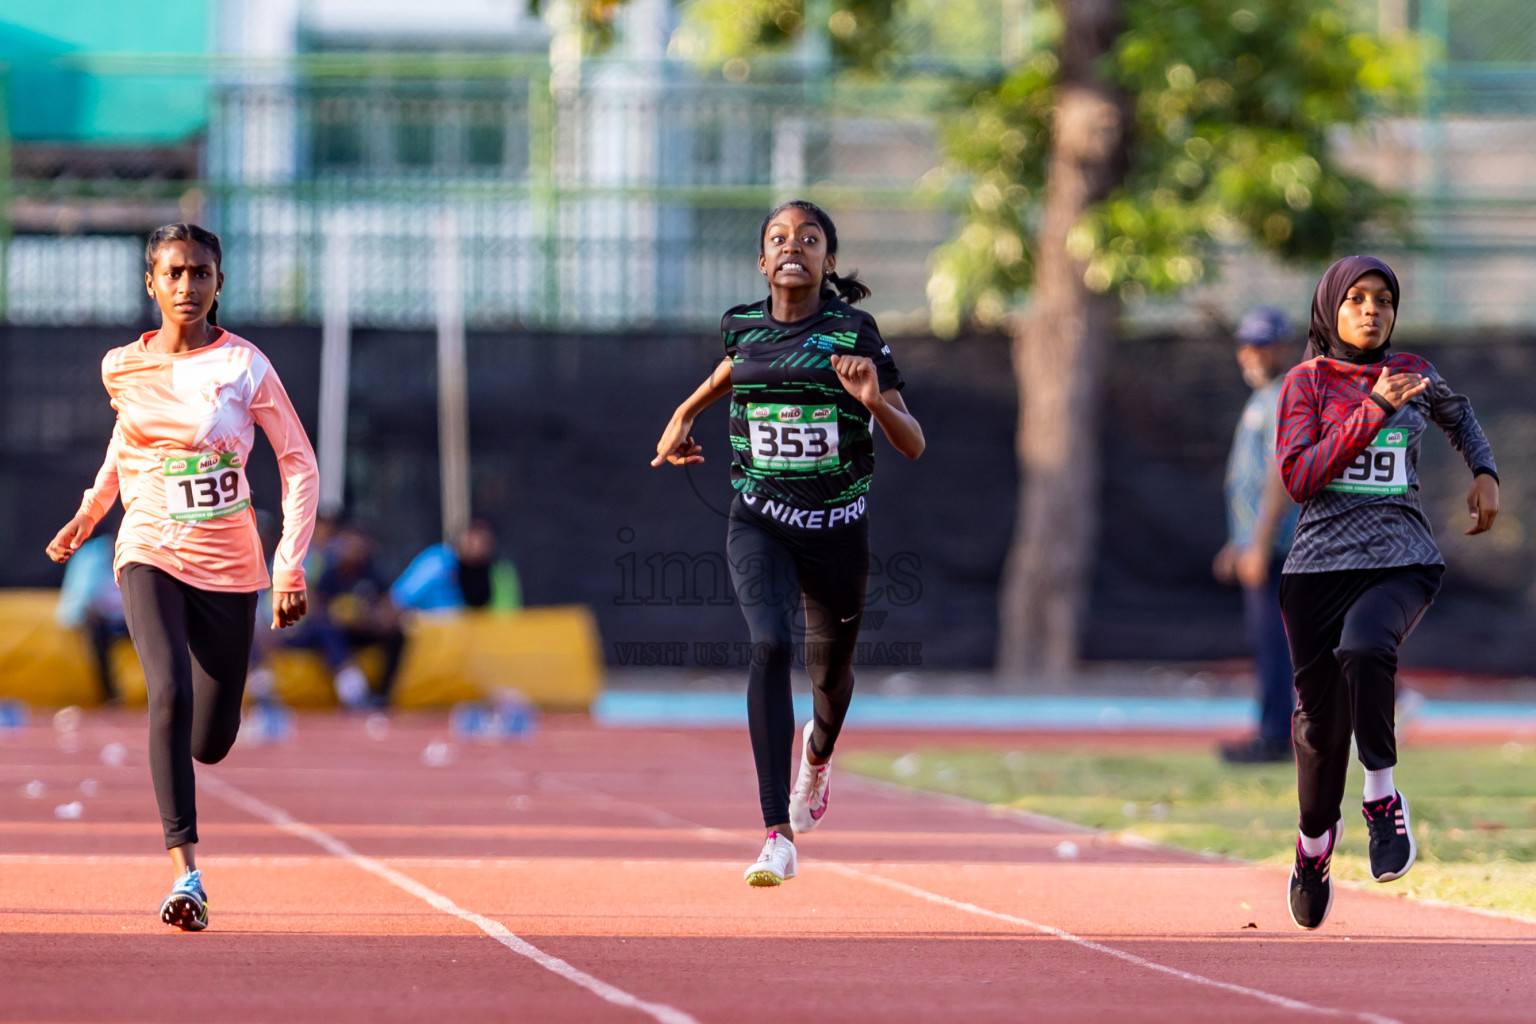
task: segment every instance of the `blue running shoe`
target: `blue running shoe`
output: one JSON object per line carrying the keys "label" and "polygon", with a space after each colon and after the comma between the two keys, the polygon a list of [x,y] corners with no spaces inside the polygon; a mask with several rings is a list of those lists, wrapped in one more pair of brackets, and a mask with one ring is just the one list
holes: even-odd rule
{"label": "blue running shoe", "polygon": [[189,931],[200,931],[208,926],[208,899],[201,882],[200,870],[191,870],[182,875],[176,882],[171,892],[162,903],[159,916],[164,923]]}

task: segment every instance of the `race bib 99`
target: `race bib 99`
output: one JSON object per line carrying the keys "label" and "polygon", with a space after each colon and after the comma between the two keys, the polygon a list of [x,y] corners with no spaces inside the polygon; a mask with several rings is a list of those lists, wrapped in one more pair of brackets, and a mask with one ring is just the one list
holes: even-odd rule
{"label": "race bib 99", "polygon": [[816,471],[837,469],[840,465],[837,409],[835,405],[749,404],[745,407],[753,464],[760,469],[772,471]]}
{"label": "race bib 99", "polygon": [[241,459],[237,453],[210,453],[205,455],[165,459],[163,464],[164,484],[168,517],[180,521],[199,521],[231,515],[251,507],[249,489]]}
{"label": "race bib 99", "polygon": [[1377,435],[1370,446],[1358,455],[1341,475],[1326,485],[1326,490],[1350,493],[1382,495],[1403,494],[1408,488],[1407,462],[1408,430],[1400,428],[1383,428]]}

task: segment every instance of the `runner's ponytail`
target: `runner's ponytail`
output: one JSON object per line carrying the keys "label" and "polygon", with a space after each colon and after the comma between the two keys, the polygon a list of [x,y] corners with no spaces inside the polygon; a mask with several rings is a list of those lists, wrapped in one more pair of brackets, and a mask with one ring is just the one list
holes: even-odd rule
{"label": "runner's ponytail", "polygon": [[[222,251],[220,239],[216,234],[198,225],[187,223],[175,223],[159,227],[150,234],[145,249],[146,271],[152,274],[159,249],[164,245],[173,242],[185,242],[200,245],[207,249],[213,257],[216,272],[221,269]],[[216,297],[206,319],[210,325],[217,326],[218,301]]]}
{"label": "runner's ponytail", "polygon": [[824,276],[821,294],[825,297],[836,297],[850,304],[856,303],[872,294],[871,290],[867,284],[858,279],[856,270],[845,276],[841,276],[834,272],[829,272]]}
{"label": "runner's ponytail", "polygon": [[[807,200],[792,200],[775,207],[764,219],[758,232],[760,256],[764,251],[764,236],[773,218],[786,209],[798,209],[810,214],[818,223],[826,236],[827,254],[834,257],[838,251],[838,238],[836,228],[831,218],[822,208]],[[821,292],[823,298],[838,298],[851,305],[873,294],[868,285],[858,279],[856,270],[843,277],[830,271],[824,275]]]}

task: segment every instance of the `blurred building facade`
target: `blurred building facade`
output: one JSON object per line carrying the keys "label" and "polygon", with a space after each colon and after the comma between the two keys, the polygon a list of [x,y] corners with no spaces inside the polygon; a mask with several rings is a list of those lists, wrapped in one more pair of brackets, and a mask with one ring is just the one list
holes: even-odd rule
{"label": "blurred building facade", "polygon": [[[423,270],[446,222],[453,225],[464,260],[464,306],[471,327],[534,326],[584,330],[660,324],[701,325],[760,287],[754,267],[756,227],[766,204],[814,182],[844,189],[843,237],[879,247],[886,315],[921,328],[927,251],[950,234],[953,202],[915,187],[936,162],[931,105],[938,87],[851,89],[835,83],[824,60],[801,54],[751,72],[706,72],[676,53],[677,14],[669,0],[631,0],[617,26],[615,45],[597,60],[583,55],[569,4],[545,3],[542,19],[509,1],[449,0],[431,5],[355,0],[234,0],[198,8],[170,53],[153,30],[112,41],[109,29],[22,53],[10,88],[14,143],[4,313],[14,323],[124,322],[144,315],[136,276],[140,238],[153,225],[180,218],[204,220],[226,239],[226,316],[249,322],[317,322],[325,313],[328,265],[341,264],[352,320],[359,325],[410,327],[432,324],[434,275]],[[50,92],[43,74],[85,80],[98,95],[178,96],[178,114],[58,137],[37,109]],[[61,309],[52,283],[61,267],[86,261],[92,285]],[[47,161],[62,146],[71,161]]]}

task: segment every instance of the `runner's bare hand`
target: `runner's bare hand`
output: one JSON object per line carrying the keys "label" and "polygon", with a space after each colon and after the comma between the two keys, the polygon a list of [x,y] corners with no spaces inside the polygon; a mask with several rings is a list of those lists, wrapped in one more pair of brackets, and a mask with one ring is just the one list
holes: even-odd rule
{"label": "runner's bare hand", "polygon": [[872,360],[867,357],[834,354],[830,358],[831,364],[845,390],[867,407],[872,408],[882,400],[877,374]]}
{"label": "runner's bare hand", "polygon": [[1480,474],[1475,476],[1468,494],[1467,503],[1470,517],[1475,523],[1464,533],[1469,536],[1483,533],[1490,529],[1499,511],[1499,483],[1492,475]]}
{"label": "runner's bare hand", "polygon": [[47,546],[45,550],[49,558],[58,563],[66,563],[79,547],[90,537],[95,525],[87,516],[78,515],[73,518],[61,529]]}
{"label": "runner's bare hand", "polygon": [[1389,368],[1384,366],[1372,393],[1382,398],[1396,410],[1400,409],[1412,399],[1426,390],[1429,383],[1427,379],[1418,374],[1407,372],[1393,374]]}
{"label": "runner's bare hand", "polygon": [[690,433],[692,425],[692,420],[674,419],[669,423],[656,447],[657,455],[651,462],[652,467],[658,467],[666,463],[685,466],[699,464],[705,461],[702,455],[702,447],[695,443]]}
{"label": "runner's bare hand", "polygon": [[272,628],[279,629],[294,625],[307,613],[307,591],[273,591],[273,617]]}

